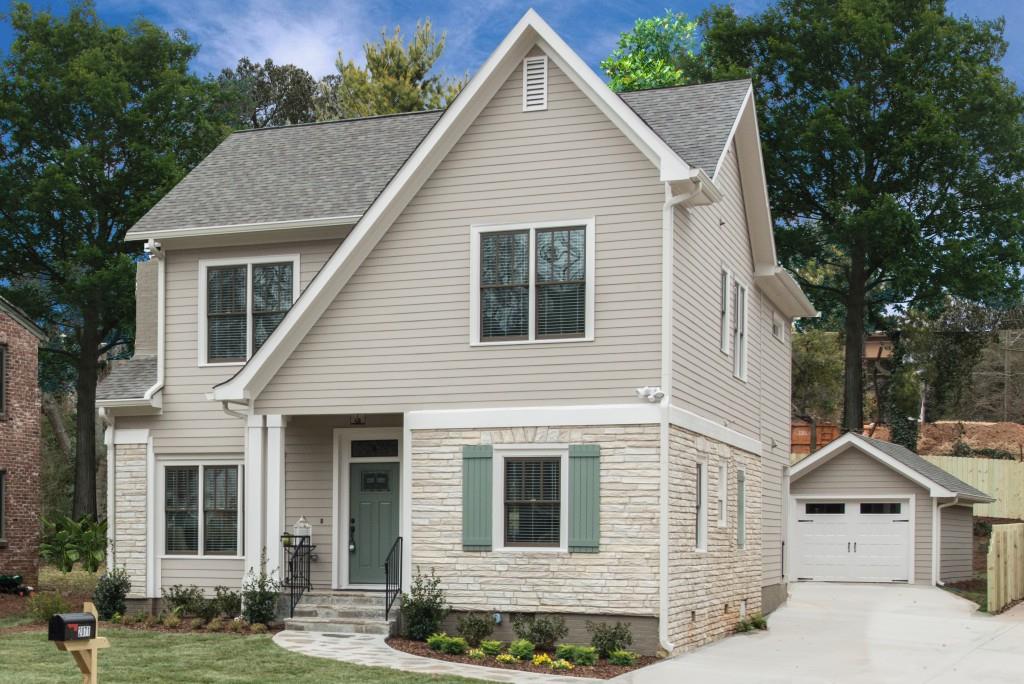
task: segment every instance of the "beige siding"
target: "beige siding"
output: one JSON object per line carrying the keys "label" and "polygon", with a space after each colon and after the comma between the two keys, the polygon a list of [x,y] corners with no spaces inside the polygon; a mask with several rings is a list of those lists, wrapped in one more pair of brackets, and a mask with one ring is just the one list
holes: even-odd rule
{"label": "beige siding", "polygon": [[166,365],[162,415],[154,417],[118,417],[118,428],[151,428],[154,439],[154,449],[157,455],[176,453],[201,455],[211,453],[241,453],[243,449],[243,422],[223,412],[218,404],[207,400],[205,396],[213,386],[231,377],[241,366],[198,367],[198,290],[199,260],[298,254],[300,258],[299,271],[301,289],[305,287],[339,243],[334,240],[321,240],[312,242],[245,246],[196,250],[169,250],[166,256]]}
{"label": "beige siding", "polygon": [[161,589],[166,589],[174,585],[194,585],[203,589],[208,595],[212,595],[214,587],[223,586],[236,591],[241,587],[244,570],[244,560],[236,558],[169,558],[160,560]]}
{"label": "beige siding", "polygon": [[941,530],[941,580],[951,582],[971,579],[974,577],[973,564],[973,516],[972,506],[957,506],[942,509]]}
{"label": "beige siding", "polygon": [[851,447],[791,483],[790,490],[793,495],[839,494],[858,495],[915,495],[916,499],[914,541],[915,583],[931,583],[932,549],[932,524],[933,504],[929,491],[856,449]]}
{"label": "beige siding", "polygon": [[[389,412],[423,408],[619,402],[632,401],[634,387],[660,384],[660,277],[663,188],[655,168],[554,64],[550,65],[549,110],[524,113],[521,108],[521,71],[517,68],[386,234],[256,401],[259,413]],[[471,225],[590,218],[596,220],[596,339],[592,342],[470,347],[470,230]]]}

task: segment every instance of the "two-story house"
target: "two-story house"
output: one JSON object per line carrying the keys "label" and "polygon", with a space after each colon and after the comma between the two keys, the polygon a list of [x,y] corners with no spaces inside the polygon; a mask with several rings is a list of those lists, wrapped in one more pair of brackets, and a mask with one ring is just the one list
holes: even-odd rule
{"label": "two-story house", "polygon": [[[135,596],[154,600],[170,584],[237,585],[265,550],[270,568],[287,577],[282,537],[300,517],[312,525],[311,583],[316,592],[383,589],[386,559],[406,590],[416,569],[435,570],[454,609],[508,613],[559,613],[577,630],[590,617],[630,620],[642,650],[681,651],[726,634],[742,614],[768,610],[784,600],[783,490],[789,455],[790,323],[815,310],[776,259],[751,84],[745,80],[616,95],[536,13],[528,12],[446,110],[239,132],[231,135],[129,231],[128,239],[147,240],[152,258],[140,308],[156,329],[152,351],[116,369],[100,391],[115,459],[110,484],[114,561],[131,569]],[[308,613],[290,626],[328,630],[332,618]]]}
{"label": "two-story house", "polygon": [[38,350],[40,343],[46,339],[44,332],[20,309],[0,296],[0,575],[20,575],[24,584],[35,585],[38,577],[39,554],[40,476],[41,461],[40,448],[40,396],[38,378]]}

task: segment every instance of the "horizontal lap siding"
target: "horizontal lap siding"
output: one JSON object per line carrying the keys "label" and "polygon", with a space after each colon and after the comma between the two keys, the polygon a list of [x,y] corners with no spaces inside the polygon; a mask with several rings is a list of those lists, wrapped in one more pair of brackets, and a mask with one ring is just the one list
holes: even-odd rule
{"label": "horizontal lap siding", "polygon": [[916,495],[915,550],[915,582],[920,583],[931,583],[932,521],[932,500],[928,491],[870,457],[851,448],[791,483],[790,490],[793,495],[822,494],[834,493],[839,494],[882,496]]}
{"label": "horizontal lap siding", "polygon": [[[260,413],[365,413],[448,407],[621,402],[632,400],[634,387],[658,383],[660,360],[660,237],[663,188],[655,168],[553,63],[550,67],[549,110],[523,113],[521,71],[517,68],[378,244],[256,401]],[[593,216],[597,222],[595,342],[470,348],[470,226],[476,224],[583,219]]]}
{"label": "horizontal lap siding", "polygon": [[211,453],[242,453],[244,444],[243,421],[225,414],[218,404],[207,400],[205,396],[214,385],[229,379],[240,366],[198,367],[198,285],[200,260],[299,254],[300,289],[305,287],[339,243],[334,239],[307,242],[186,250],[169,250],[166,255],[166,364],[162,416],[118,418],[118,428],[149,428],[153,430],[154,449],[157,454],[182,453],[199,455]]}
{"label": "horizontal lap siding", "polygon": [[202,588],[208,595],[212,595],[215,587],[223,586],[236,591],[241,587],[244,570],[244,559],[190,558],[161,559],[161,586],[164,591],[174,585],[188,586],[192,585]]}
{"label": "horizontal lap siding", "polygon": [[785,503],[783,499],[784,469],[789,466],[790,441],[791,363],[791,332],[788,324],[780,316],[781,336],[777,338],[772,334],[773,306],[761,292],[755,295],[760,301],[760,319],[751,321],[758,329],[758,365],[760,373],[761,433],[763,468],[763,549],[764,555],[763,578],[764,587],[774,585],[783,581],[783,548]]}
{"label": "horizontal lap siding", "polygon": [[952,506],[942,510],[941,533],[941,580],[951,582],[972,579],[974,575],[973,566],[973,512],[971,506]]}

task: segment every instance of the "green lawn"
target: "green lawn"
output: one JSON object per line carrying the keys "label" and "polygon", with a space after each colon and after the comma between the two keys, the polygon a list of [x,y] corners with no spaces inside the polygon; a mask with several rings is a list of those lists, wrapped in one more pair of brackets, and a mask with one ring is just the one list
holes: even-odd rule
{"label": "green lawn", "polygon": [[[379,682],[406,684],[425,682],[470,682],[479,681],[454,677],[430,677],[381,668],[369,668],[288,652],[272,643],[269,636],[241,636],[218,634],[173,634],[113,628],[100,631],[111,641],[111,648],[100,652],[100,681],[151,684],[163,682],[217,683],[282,682],[330,682],[368,684]],[[70,654],[57,651],[54,645],[47,642],[45,631],[0,635],[0,683],[45,684],[81,681]]]}

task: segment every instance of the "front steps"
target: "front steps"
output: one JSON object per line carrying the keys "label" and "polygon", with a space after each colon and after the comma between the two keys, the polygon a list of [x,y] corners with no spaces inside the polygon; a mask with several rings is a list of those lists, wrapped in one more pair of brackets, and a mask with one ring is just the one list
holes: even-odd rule
{"label": "front steps", "polygon": [[393,609],[389,620],[384,620],[384,591],[306,591],[295,608],[294,617],[285,619],[285,628],[289,630],[310,631],[343,634],[361,634],[390,635],[394,633],[397,624],[396,605]]}

